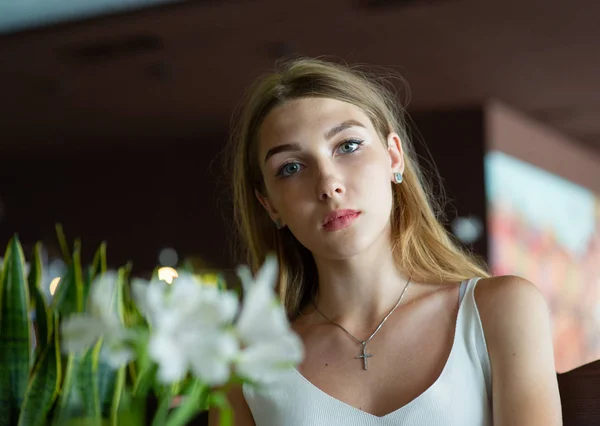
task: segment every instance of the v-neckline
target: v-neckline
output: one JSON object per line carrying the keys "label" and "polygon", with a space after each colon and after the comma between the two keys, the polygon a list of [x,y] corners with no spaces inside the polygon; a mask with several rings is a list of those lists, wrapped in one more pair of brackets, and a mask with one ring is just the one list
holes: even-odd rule
{"label": "v-neckline", "polygon": [[347,407],[351,410],[376,419],[385,419],[399,413],[415,403],[429,393],[436,387],[448,370],[454,355],[461,316],[467,295],[468,289],[471,279],[462,282],[459,286],[459,295],[461,285],[466,282],[465,293],[460,301],[455,324],[453,340],[449,355],[440,374],[434,382],[421,393],[407,403],[392,411],[381,416],[376,415],[356,407],[333,396],[324,391],[309,380],[296,368],[293,368],[294,372],[301,380],[304,384],[313,389],[335,403],[342,406]]}

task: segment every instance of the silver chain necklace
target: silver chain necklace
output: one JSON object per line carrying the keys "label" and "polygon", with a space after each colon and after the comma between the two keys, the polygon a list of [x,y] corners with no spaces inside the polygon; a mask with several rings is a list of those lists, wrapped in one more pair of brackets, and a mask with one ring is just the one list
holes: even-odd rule
{"label": "silver chain necklace", "polygon": [[355,341],[361,345],[362,354],[354,358],[363,360],[363,369],[366,370],[368,369],[367,363],[367,359],[374,356],[366,352],[366,347],[367,343],[371,340],[399,305],[411,281],[410,276],[395,306],[391,310],[384,318],[375,330],[368,339],[362,341],[358,339],[349,332],[344,327],[328,318],[322,311],[318,308],[313,299],[312,303],[315,308],[327,321],[340,328],[347,334]]}

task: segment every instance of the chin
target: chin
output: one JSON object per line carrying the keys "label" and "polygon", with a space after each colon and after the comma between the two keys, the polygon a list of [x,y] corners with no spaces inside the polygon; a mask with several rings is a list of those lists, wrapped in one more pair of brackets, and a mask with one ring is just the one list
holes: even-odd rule
{"label": "chin", "polygon": [[353,226],[350,228],[334,232],[328,232],[320,231],[316,234],[296,236],[297,240],[315,256],[328,259],[335,259],[339,260],[352,258],[367,251],[378,243],[386,234],[386,230],[389,239],[389,223],[384,223],[379,226],[365,226],[367,223],[362,223],[361,226]]}
{"label": "chin", "polygon": [[310,249],[312,253],[320,257],[339,260],[352,258],[366,251],[374,243],[374,238],[369,238],[365,235],[352,235],[350,236],[345,236],[342,238],[333,238],[328,241],[324,241],[319,244],[317,244],[314,250]]}

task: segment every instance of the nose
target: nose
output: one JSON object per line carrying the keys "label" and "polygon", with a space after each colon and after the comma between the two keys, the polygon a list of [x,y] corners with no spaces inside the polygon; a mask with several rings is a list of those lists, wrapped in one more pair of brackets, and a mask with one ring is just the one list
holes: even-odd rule
{"label": "nose", "polygon": [[340,196],[345,193],[345,187],[343,184],[341,179],[333,174],[330,173],[326,174],[321,174],[318,184],[318,188],[317,188],[319,199],[322,201],[326,201]]}

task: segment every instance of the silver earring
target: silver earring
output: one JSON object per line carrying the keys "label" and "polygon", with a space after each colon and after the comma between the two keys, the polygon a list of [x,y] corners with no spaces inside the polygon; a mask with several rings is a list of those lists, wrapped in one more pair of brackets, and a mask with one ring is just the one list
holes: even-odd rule
{"label": "silver earring", "polygon": [[396,184],[398,184],[402,183],[403,179],[403,177],[402,173],[398,172],[399,173],[394,173],[394,180]]}
{"label": "silver earring", "polygon": [[283,225],[281,221],[279,220],[275,220],[275,225],[278,230],[282,229],[283,227]]}

